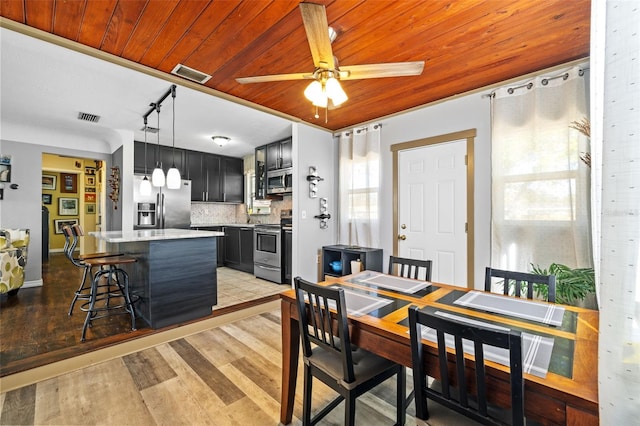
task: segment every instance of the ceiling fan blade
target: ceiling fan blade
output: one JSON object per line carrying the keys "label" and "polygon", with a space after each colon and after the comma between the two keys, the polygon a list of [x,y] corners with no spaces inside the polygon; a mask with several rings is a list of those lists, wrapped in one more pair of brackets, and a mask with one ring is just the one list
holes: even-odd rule
{"label": "ceiling fan blade", "polygon": [[328,24],[326,14],[325,6],[311,3],[300,3],[300,8],[306,33],[314,63],[316,68],[331,69],[335,69],[334,59],[329,36]]}
{"label": "ceiling fan blade", "polygon": [[423,71],[424,65],[424,61],[418,61],[414,62],[407,62],[387,63],[345,66],[340,66],[340,80],[350,80],[372,78],[378,78],[420,75]]}
{"label": "ceiling fan blade", "polygon": [[241,84],[254,83],[268,82],[281,81],[296,80],[305,79],[314,79],[313,73],[294,73],[290,74],[283,74],[271,75],[257,76],[236,78],[236,81]]}

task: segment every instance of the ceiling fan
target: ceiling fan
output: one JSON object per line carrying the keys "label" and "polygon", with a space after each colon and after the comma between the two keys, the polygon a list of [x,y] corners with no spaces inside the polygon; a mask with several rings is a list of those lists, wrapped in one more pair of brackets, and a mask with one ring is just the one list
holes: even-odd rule
{"label": "ceiling fan", "polygon": [[346,94],[340,85],[339,80],[351,80],[375,78],[419,75],[423,72],[424,61],[387,63],[345,66],[340,66],[332,51],[331,44],[335,37],[335,32],[328,25],[325,6],[311,3],[299,3],[304,25],[315,67],[314,71],[310,73],[279,74],[237,78],[236,81],[241,84],[306,79],[313,80],[305,90],[305,95],[316,108],[315,118],[319,117],[317,111],[317,107],[328,108],[337,107],[348,99]]}

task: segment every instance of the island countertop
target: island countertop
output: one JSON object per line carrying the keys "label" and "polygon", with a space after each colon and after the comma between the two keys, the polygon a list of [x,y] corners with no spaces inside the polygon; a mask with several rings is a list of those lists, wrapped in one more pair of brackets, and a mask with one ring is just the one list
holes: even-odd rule
{"label": "island countertop", "polygon": [[126,231],[113,231],[91,232],[89,234],[100,240],[103,240],[109,243],[120,243],[133,242],[182,239],[212,237],[224,236],[224,232],[212,231],[208,231],[185,229],[171,229],[154,229]]}

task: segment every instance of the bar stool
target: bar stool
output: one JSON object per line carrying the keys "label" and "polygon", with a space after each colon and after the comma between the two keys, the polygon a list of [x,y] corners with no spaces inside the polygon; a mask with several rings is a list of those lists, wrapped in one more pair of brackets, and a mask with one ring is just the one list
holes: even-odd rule
{"label": "bar stool", "polygon": [[74,225],[74,227],[67,226],[63,226],[62,230],[65,238],[65,245],[63,250],[65,255],[71,262],[75,266],[83,268],[83,275],[80,285],[74,294],[74,296],[69,308],[68,315],[72,315],[75,304],[78,299],[85,300],[89,300],[89,292],[91,287],[91,283],[87,281],[87,277],[92,276],[92,266],[85,262],[86,259],[90,259],[104,257],[122,256],[124,253],[90,253],[81,255],[76,258],[73,255],[79,241],[79,237],[84,236],[82,228],[78,225]]}
{"label": "bar stool", "polygon": [[[91,268],[100,266],[100,270],[96,272],[92,278],[89,296],[89,301],[84,303],[83,306],[88,306],[86,309],[87,313],[82,330],[81,341],[84,342],[87,328],[92,326],[92,321],[96,319],[102,318],[110,314],[108,311],[118,309],[122,310],[121,314],[129,314],[131,318],[131,330],[136,331],[135,320],[135,314],[133,304],[136,300],[132,300],[129,290],[129,278],[127,272],[119,266],[134,263],[138,260],[129,256],[114,256],[112,257],[106,257],[86,259],[83,261]],[[111,305],[111,298],[123,298],[123,302],[116,305]],[[117,287],[115,291],[110,290],[113,285]],[[105,301],[104,305],[96,305],[101,301]],[[104,279],[105,283],[101,284]]]}

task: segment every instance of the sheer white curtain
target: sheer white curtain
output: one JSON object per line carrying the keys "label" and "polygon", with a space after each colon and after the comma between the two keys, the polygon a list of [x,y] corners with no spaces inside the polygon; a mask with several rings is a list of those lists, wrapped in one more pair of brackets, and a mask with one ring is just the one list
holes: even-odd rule
{"label": "sheer white curtain", "polygon": [[582,69],[576,67],[496,90],[492,103],[492,266],[510,270],[529,272],[532,264],[546,268],[552,263],[560,263],[572,267],[591,267],[593,263],[591,248],[589,206],[589,168],[579,157],[589,150],[587,137],[571,126],[573,121],[580,121],[587,116],[585,81]]}
{"label": "sheer white curtain", "polygon": [[600,425],[625,425],[638,424],[640,416],[640,119],[640,65],[638,59],[640,48],[640,9],[637,1],[592,2],[592,86],[594,90],[592,124],[592,164],[602,171],[594,175],[594,185],[602,191],[594,196],[594,217],[601,219],[594,230],[594,251],[601,254],[595,259],[600,300],[599,351],[598,358]]}
{"label": "sheer white curtain", "polygon": [[339,209],[339,243],[367,247],[380,247],[379,228],[380,207],[379,202],[380,178],[380,135],[381,125],[376,124],[346,132],[340,133],[339,148],[339,196],[340,200]]}

